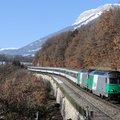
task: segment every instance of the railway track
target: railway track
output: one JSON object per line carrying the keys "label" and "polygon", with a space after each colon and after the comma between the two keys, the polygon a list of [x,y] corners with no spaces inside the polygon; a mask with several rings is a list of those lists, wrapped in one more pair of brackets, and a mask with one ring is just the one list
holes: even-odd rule
{"label": "railway track", "polygon": [[106,100],[99,97],[95,95],[94,95],[91,93],[78,86],[78,85],[72,82],[68,79],[62,76],[61,76],[50,74],[54,77],[56,77],[63,81],[66,86],[70,88],[68,89],[74,90],[74,94],[79,97],[78,98],[77,102],[82,103],[83,107],[86,106],[88,107],[90,111],[93,111],[97,119],[98,116],[101,116],[101,119],[99,120],[103,120],[102,116],[103,118],[104,116],[104,120],[120,120],[119,118],[117,118],[120,114],[120,103],[113,101],[106,101]]}
{"label": "railway track", "polygon": [[69,81],[69,79],[66,80],[69,82],[71,82],[71,84],[72,84],[77,88],[81,90],[87,94],[88,95],[95,98],[97,100],[99,100],[110,106],[112,106],[112,107],[117,109],[120,110],[120,102],[116,100],[111,100],[107,98],[102,98],[99,96],[92,94],[91,92],[84,89],[79,86],[71,81]]}

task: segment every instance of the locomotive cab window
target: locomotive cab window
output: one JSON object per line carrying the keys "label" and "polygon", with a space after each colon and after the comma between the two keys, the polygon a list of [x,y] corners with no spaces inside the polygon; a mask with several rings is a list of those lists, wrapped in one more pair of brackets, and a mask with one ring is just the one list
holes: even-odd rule
{"label": "locomotive cab window", "polygon": [[107,83],[107,78],[105,78],[105,83]]}
{"label": "locomotive cab window", "polygon": [[110,83],[113,84],[120,84],[120,78],[110,78]]}
{"label": "locomotive cab window", "polygon": [[90,75],[88,73],[87,78],[88,80],[90,76]]}

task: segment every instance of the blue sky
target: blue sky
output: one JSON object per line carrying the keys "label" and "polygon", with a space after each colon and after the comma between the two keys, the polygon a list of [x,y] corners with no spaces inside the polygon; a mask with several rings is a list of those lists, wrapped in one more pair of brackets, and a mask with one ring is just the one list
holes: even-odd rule
{"label": "blue sky", "polygon": [[118,0],[0,0],[0,48],[13,48],[11,47],[18,48],[23,47],[37,40],[50,34],[58,31],[74,23],[75,21],[81,13],[87,10],[94,9],[102,5],[111,3],[113,4],[120,3],[120,1]]}

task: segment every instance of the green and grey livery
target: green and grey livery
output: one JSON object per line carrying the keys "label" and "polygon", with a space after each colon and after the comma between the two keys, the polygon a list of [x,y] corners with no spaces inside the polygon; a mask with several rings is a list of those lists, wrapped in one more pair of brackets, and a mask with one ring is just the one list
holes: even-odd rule
{"label": "green and grey livery", "polygon": [[94,94],[102,97],[106,97],[111,99],[112,98],[116,98],[120,97],[120,72],[118,71],[113,71],[97,70],[90,70],[86,69],[78,70],[64,68],[48,67],[42,67],[28,66],[28,69],[32,71],[35,71],[48,73],[55,74],[63,76],[67,78],[73,82],[90,91]]}

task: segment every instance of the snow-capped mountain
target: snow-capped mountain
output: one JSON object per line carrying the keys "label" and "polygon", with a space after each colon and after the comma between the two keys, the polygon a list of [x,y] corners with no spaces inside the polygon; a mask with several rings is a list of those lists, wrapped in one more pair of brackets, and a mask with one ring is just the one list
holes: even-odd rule
{"label": "snow-capped mountain", "polygon": [[17,49],[6,49],[4,50],[0,49],[0,54],[4,54],[17,55],[25,55],[23,56],[31,55],[33,56],[36,52],[37,51],[41,48],[40,47],[47,39],[60,33],[63,32],[70,30],[73,30],[81,26],[86,24],[91,21],[94,20],[100,16],[104,11],[108,11],[110,9],[114,9],[116,7],[120,7],[120,4],[107,4],[102,6],[101,6],[95,9],[90,10],[86,11],[81,14],[80,15],[75,22],[71,25],[55,33],[49,35],[34,42],[24,47]]}
{"label": "snow-capped mountain", "polygon": [[80,15],[77,19],[72,25],[73,26],[77,25],[76,26],[75,28],[74,26],[75,29],[81,26],[82,25],[84,25],[93,20],[99,17],[102,13],[111,9],[114,9],[116,7],[120,7],[120,4],[108,4],[101,6],[96,9],[89,10],[84,12],[81,14]]}
{"label": "snow-capped mountain", "polygon": [[24,47],[17,49],[13,49],[9,48],[5,49],[4,47],[4,49],[0,49],[0,54],[4,54],[15,55],[21,55],[26,56],[31,55],[32,56],[39,50],[41,45],[50,37],[48,36],[45,37],[40,39]]}

